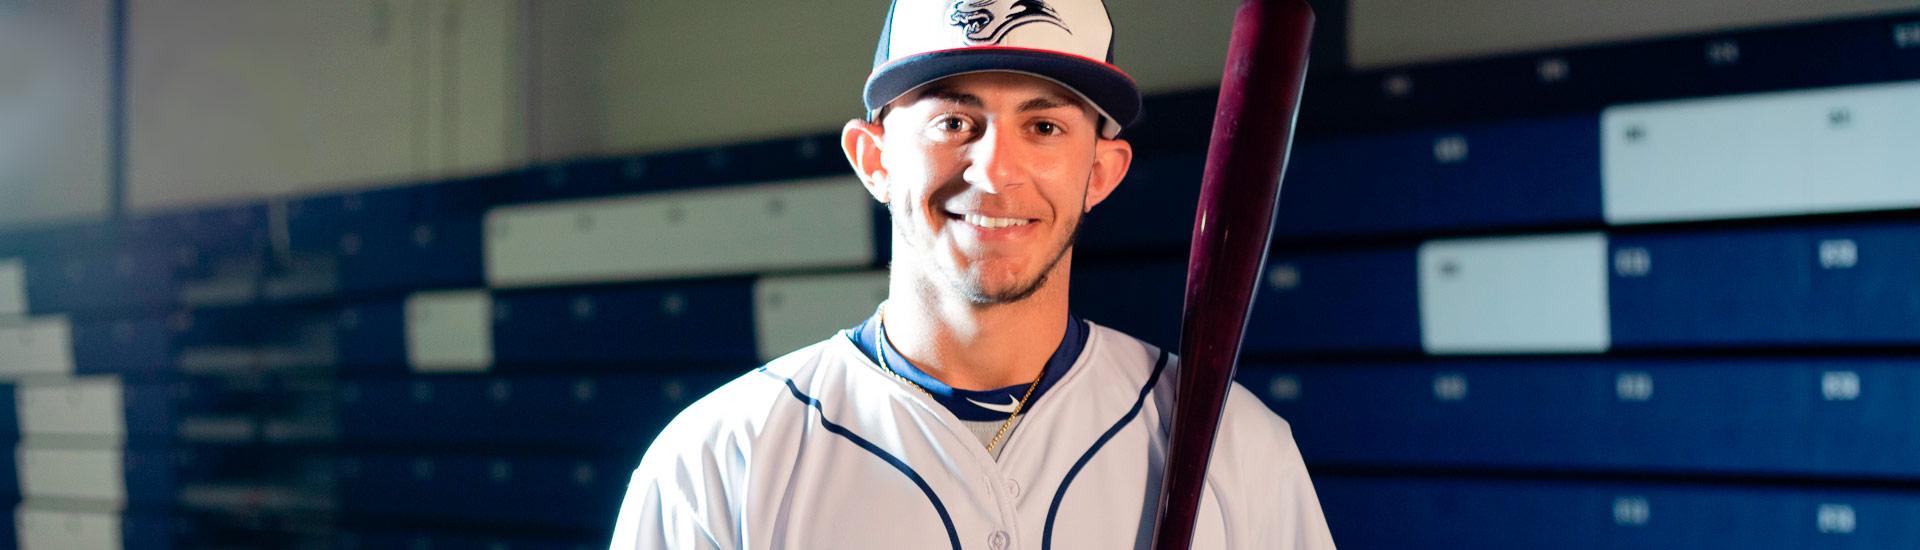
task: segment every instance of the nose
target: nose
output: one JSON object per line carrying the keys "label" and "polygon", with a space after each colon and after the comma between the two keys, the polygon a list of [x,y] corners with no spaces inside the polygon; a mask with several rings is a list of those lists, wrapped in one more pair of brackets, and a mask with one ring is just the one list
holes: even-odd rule
{"label": "nose", "polygon": [[1004,193],[1011,189],[1027,183],[1022,157],[1024,153],[1016,129],[990,122],[981,136],[969,147],[968,156],[970,163],[962,176],[968,183],[990,193]]}

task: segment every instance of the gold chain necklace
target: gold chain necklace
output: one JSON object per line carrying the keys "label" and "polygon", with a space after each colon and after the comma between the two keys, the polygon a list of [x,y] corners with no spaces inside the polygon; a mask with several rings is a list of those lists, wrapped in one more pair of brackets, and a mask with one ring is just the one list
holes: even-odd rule
{"label": "gold chain necklace", "polygon": [[[1034,380],[1030,383],[1023,396],[1016,405],[1015,410],[1000,426],[986,447],[987,452],[991,456],[1016,420],[1025,412],[1028,401],[1045,375],[1046,370],[1044,366]],[[891,367],[886,358],[886,348],[891,347],[884,331],[884,311],[877,318],[882,347],[876,350],[879,364],[883,370],[902,382],[926,395],[930,399],[937,400],[927,389],[908,379]]]}

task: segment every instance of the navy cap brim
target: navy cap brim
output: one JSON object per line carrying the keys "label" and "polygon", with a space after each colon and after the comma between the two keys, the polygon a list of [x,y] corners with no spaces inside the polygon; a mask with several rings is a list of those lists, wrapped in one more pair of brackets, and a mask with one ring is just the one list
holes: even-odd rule
{"label": "navy cap brim", "polygon": [[1142,100],[1137,86],[1129,76],[1109,64],[1052,51],[996,46],[981,46],[924,53],[888,62],[869,76],[862,97],[869,113],[875,112],[901,96],[925,84],[942,78],[969,73],[1000,71],[1030,74],[1054,81],[1082,96],[1109,119],[1109,126],[1101,132],[1109,139],[1139,118]]}

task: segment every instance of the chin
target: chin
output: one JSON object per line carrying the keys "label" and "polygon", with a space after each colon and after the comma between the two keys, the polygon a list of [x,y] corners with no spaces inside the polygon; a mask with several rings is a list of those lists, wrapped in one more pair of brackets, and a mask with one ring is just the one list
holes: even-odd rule
{"label": "chin", "polygon": [[959,277],[954,280],[954,287],[970,301],[977,305],[995,305],[1019,302],[1031,296],[1046,284],[1048,278],[1044,272],[1031,277],[1004,276],[1000,277],[985,277],[973,275]]}

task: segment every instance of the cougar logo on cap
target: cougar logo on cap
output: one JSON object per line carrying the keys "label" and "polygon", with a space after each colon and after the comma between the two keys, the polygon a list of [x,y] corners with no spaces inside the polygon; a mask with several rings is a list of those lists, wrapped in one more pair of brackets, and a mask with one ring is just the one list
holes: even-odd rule
{"label": "cougar logo on cap", "polygon": [[971,42],[998,44],[1013,29],[1033,23],[1051,24],[1071,33],[1054,9],[1043,0],[1016,0],[1002,9],[999,0],[959,0],[951,6],[949,18],[951,24],[966,31],[966,38]]}

